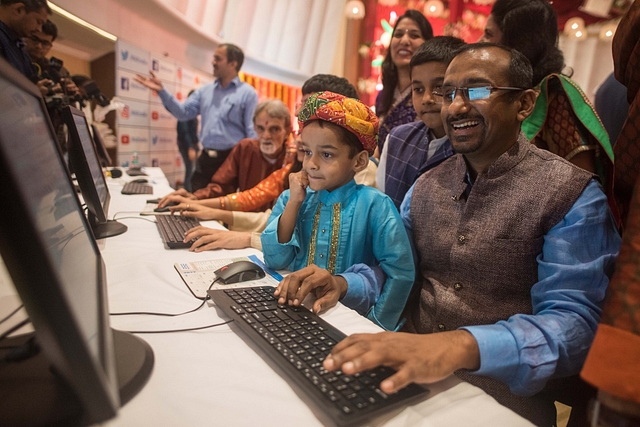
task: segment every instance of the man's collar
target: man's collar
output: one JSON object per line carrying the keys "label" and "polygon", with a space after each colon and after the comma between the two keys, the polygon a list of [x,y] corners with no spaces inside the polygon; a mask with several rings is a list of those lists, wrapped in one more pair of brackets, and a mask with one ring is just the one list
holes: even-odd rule
{"label": "man's collar", "polygon": [[[240,79],[238,75],[236,75],[229,83],[225,88],[224,86],[225,89],[229,87],[230,85],[239,86],[241,83]],[[220,78],[219,78],[215,80],[214,84],[219,87],[222,87],[221,80]]]}
{"label": "man's collar", "polygon": [[491,164],[486,174],[488,179],[495,178],[505,173],[522,161],[528,151],[530,145],[529,141],[522,132],[520,132],[517,140],[510,148]]}

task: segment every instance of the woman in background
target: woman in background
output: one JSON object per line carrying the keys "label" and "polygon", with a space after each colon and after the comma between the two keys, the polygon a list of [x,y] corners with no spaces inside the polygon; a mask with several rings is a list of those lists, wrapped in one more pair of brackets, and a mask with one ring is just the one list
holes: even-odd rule
{"label": "woman in background", "polygon": [[564,57],[558,46],[558,26],[557,17],[550,3],[543,0],[496,0],[493,6],[481,41],[498,43],[520,51],[529,59],[533,68],[533,82],[539,93],[533,113],[523,122],[522,129],[529,140],[540,148],[546,149],[562,157],[580,167],[598,175],[608,195],[613,212],[617,216],[612,201],[611,192],[614,155],[607,132],[590,102],[578,84],[562,73],[564,66]]}
{"label": "woman in background", "polygon": [[433,31],[430,24],[423,14],[416,10],[409,9],[396,21],[387,53],[382,65],[382,80],[383,88],[379,93],[376,99],[376,113],[380,121],[380,128],[377,153],[381,153],[388,133],[394,126],[416,121],[416,113],[413,107],[411,93],[410,68],[409,64],[414,53],[422,43],[433,37]]}

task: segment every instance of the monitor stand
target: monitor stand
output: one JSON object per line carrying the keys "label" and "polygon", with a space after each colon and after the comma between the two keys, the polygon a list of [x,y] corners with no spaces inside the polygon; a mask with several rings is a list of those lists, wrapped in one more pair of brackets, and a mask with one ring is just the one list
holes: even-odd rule
{"label": "monitor stand", "polygon": [[99,223],[94,215],[89,212],[89,220],[95,239],[101,239],[116,236],[122,234],[128,230],[127,226],[114,220],[108,220],[103,223]]}
{"label": "monitor stand", "polygon": [[[15,426],[70,426],[87,425],[82,406],[71,389],[61,379],[59,375],[54,374],[44,354],[41,352],[36,355],[23,361],[9,364],[0,368],[0,419],[3,424]],[[127,332],[112,330],[121,406],[125,404],[143,388],[151,374],[154,363],[154,357],[152,349],[144,340]],[[33,333],[3,340],[0,344],[0,358],[4,358],[12,347],[19,346],[27,342],[33,337]]]}

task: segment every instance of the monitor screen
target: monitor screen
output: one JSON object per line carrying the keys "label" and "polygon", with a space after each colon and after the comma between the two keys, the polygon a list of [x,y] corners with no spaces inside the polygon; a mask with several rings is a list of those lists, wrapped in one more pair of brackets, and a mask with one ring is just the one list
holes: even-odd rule
{"label": "monitor screen", "polygon": [[[0,229],[0,252],[36,332],[35,338],[47,362],[45,375],[53,375],[57,385],[60,381],[78,402],[82,423],[94,423],[114,416],[119,406],[119,387],[114,346],[114,334],[109,325],[105,283],[104,264],[59,151],[43,101],[36,87],[0,58],[0,175],[0,197],[5,201]],[[48,406],[37,399],[51,390],[35,380],[36,374],[28,370],[25,381],[3,379],[12,369],[0,369],[0,387],[11,387],[12,393],[2,389],[1,394],[13,403],[0,405],[0,419],[21,422],[43,416],[46,424],[55,419],[51,414],[41,414]],[[53,398],[52,410],[62,411],[67,399]],[[28,388],[35,383],[34,391]]]}
{"label": "monitor screen", "polygon": [[99,158],[100,158],[101,164],[104,167],[111,165],[112,161],[110,156],[108,152],[104,141],[97,126],[93,124],[91,125],[93,137]]}
{"label": "monitor screen", "polygon": [[99,239],[124,233],[128,229],[124,225],[114,221],[109,221],[107,217],[110,195],[94,143],[91,137],[84,113],[78,109],[68,106],[62,110],[64,120],[69,132],[69,140],[68,149],[71,168],[75,173],[84,200],[87,206],[89,218],[95,237]]}

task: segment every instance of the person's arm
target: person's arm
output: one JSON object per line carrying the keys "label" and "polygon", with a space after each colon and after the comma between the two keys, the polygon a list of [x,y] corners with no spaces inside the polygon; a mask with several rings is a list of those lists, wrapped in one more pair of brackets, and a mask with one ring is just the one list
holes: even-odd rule
{"label": "person's arm", "polygon": [[289,190],[285,190],[279,197],[274,207],[266,227],[261,236],[261,242],[263,249],[264,262],[268,266],[274,269],[286,269],[294,260],[297,254],[302,250],[296,234],[294,234],[289,242],[281,244],[278,238],[278,225],[285,207],[289,200]]}
{"label": "person's arm", "polygon": [[[583,379],[599,389],[598,400],[609,410],[618,412],[617,418],[640,418],[640,371],[638,364],[640,360],[640,288],[640,264],[638,260],[640,253],[640,180],[637,179],[634,192],[631,200],[620,253],[607,293],[607,299],[603,312],[602,322],[599,326],[593,344],[581,373]],[[640,8],[636,9],[640,19]]]}
{"label": "person's arm", "polygon": [[[377,274],[367,281],[363,280],[355,281],[349,268],[341,275],[346,278],[349,286],[346,294],[341,301],[344,305],[359,311],[357,307],[365,307],[367,317],[375,323],[387,330],[395,330],[398,324],[407,299],[415,280],[415,266],[412,258],[409,240],[401,219],[392,201],[386,195],[378,198],[367,219],[375,235],[372,241],[374,255],[383,274]],[[376,288],[371,288],[371,284],[378,284]],[[373,289],[378,293],[372,293]]]}
{"label": "person's arm", "polygon": [[[284,191],[284,183],[287,179],[293,163],[289,163],[282,168],[273,172],[251,189],[240,192],[228,194],[224,199],[224,209],[236,211],[241,211],[248,212],[253,211],[264,205],[273,201]],[[217,203],[221,205],[221,200]]]}
{"label": "person's arm", "polygon": [[243,153],[242,149],[243,145],[242,140],[234,147],[229,155],[212,177],[210,183],[204,188],[197,190],[193,193],[196,198],[203,199],[218,197],[236,191],[238,186],[238,174],[242,164],[241,160]]}
{"label": "person's arm", "polygon": [[190,96],[187,99],[184,103],[180,103],[177,99],[164,88],[157,92],[165,108],[178,120],[184,121],[192,119],[196,117],[200,114],[200,104],[201,90],[197,90]]}
{"label": "person's arm", "polygon": [[509,385],[512,392],[523,395],[530,395],[540,390],[551,377],[572,375],[579,372],[592,342],[601,315],[601,306],[620,245],[620,240],[605,197],[598,183],[591,181],[565,217],[547,233],[544,239],[542,254],[538,256],[538,282],[531,288],[533,315],[518,314],[492,325],[472,326],[463,328],[471,333],[477,341],[480,353],[481,365],[474,373],[497,379]]}
{"label": "person's arm", "polygon": [[173,116],[182,121],[194,118],[200,113],[200,90],[195,91],[182,105],[176,98],[165,89],[160,79],[155,75],[153,71],[150,71],[150,77],[139,74],[134,77],[134,80],[153,91],[157,92],[164,106]]}
{"label": "person's arm", "polygon": [[307,173],[303,171],[289,175],[290,190],[289,199],[278,222],[277,232],[278,242],[282,244],[291,241],[296,224],[298,213],[306,196],[306,189],[309,185]]}

